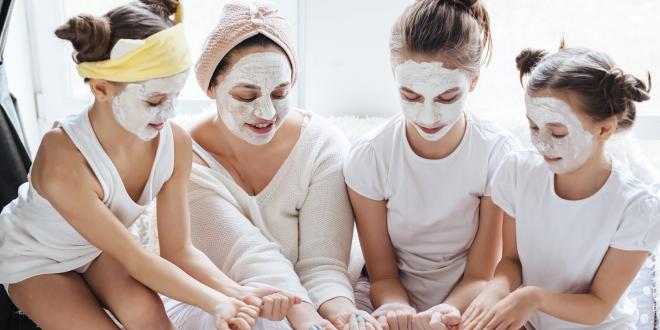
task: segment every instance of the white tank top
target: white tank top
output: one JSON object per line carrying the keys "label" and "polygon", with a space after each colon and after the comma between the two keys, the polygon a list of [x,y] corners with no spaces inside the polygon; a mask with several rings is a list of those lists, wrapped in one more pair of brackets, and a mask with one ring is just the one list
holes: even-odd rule
{"label": "white tank top", "polygon": [[[20,186],[17,198],[5,207],[0,214],[0,283],[15,283],[37,275],[61,273],[86,267],[102,252],[86,240],[58,213],[48,201],[38,194],[31,183],[29,173],[27,182]],[[155,159],[147,182],[137,203],[132,200],[122,183],[121,178],[110,158],[104,151],[93,130],[88,115],[88,110],[78,114],[67,117],[58,124],[70,138],[92,169],[103,190],[104,203],[124,226],[128,227],[141,215],[155,198],[163,185],[172,175],[174,163],[174,143],[169,121],[162,129]]]}

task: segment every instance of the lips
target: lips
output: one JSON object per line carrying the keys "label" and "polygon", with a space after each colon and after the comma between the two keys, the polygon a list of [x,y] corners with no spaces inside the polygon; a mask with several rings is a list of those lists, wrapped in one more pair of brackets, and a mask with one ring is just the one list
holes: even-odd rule
{"label": "lips", "polygon": [[164,123],[154,124],[155,123],[150,123],[149,126],[156,130],[160,130],[164,127]]}
{"label": "lips", "polygon": [[552,163],[560,162],[559,161],[563,159],[560,157],[552,157],[544,156],[544,160],[547,162]]}
{"label": "lips", "polygon": [[437,133],[445,127],[446,125],[442,123],[440,123],[437,125],[433,125],[431,128],[423,126],[419,124],[415,123],[416,126],[422,131],[427,134],[433,134]]}
{"label": "lips", "polygon": [[273,122],[263,122],[265,123],[252,124],[246,123],[245,125],[251,130],[255,133],[261,135],[270,133],[273,129],[275,123]]}

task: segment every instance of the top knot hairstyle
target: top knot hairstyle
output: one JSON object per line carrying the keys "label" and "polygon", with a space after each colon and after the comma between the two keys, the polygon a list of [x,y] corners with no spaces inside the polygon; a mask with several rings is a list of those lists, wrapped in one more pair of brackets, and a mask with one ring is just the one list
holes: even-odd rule
{"label": "top knot hairstyle", "polygon": [[482,0],[418,0],[408,7],[393,26],[390,44],[393,64],[402,49],[415,53],[433,56],[440,53],[452,59],[458,67],[472,73],[479,72],[481,64],[489,60],[492,52],[492,45],[489,15]]}
{"label": "top knot hairstyle", "polygon": [[77,63],[102,61],[110,58],[111,50],[119,39],[143,39],[175,25],[169,17],[175,13],[179,4],[179,0],[138,0],[111,10],[103,16],[99,17],[87,14],[81,14],[69,19],[66,23],[55,30],[55,34],[58,38],[70,41],[74,48],[73,60]]}
{"label": "top knot hairstyle", "polygon": [[607,54],[583,48],[565,48],[563,41],[558,52],[551,54],[545,50],[531,49],[523,49],[516,58],[516,66],[520,73],[521,81],[528,74],[527,88],[528,92],[537,92],[547,89],[562,92],[572,92],[578,95],[584,112],[596,122],[615,116],[618,118],[618,129],[627,129],[633,126],[636,116],[635,102],[642,102],[650,99],[651,76],[647,73],[647,83],[621,70]]}

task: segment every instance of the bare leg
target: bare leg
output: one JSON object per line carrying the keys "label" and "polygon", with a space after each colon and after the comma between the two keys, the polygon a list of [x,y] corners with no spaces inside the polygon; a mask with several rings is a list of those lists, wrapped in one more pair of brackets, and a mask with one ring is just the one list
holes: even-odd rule
{"label": "bare leg", "polygon": [[128,329],[175,329],[166,314],[162,302],[157,294],[130,276],[123,266],[112,256],[102,253],[82,276],[90,287],[101,303],[106,306],[121,323]]}
{"label": "bare leg", "polygon": [[9,292],[12,300],[19,309],[30,317],[41,329],[85,329],[119,329],[105,312],[85,282],[78,273],[71,272],[58,274],[39,275],[9,286]]}

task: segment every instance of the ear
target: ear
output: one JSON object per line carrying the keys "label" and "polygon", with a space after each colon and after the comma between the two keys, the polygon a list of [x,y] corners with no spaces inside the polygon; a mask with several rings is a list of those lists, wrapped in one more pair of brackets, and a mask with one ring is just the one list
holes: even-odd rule
{"label": "ear", "polygon": [[110,101],[115,94],[114,88],[111,83],[105,80],[97,79],[92,79],[88,82],[92,93],[98,101],[102,102],[106,102]]}
{"label": "ear", "polygon": [[602,140],[606,140],[608,139],[613,135],[614,135],[617,129],[618,123],[616,116],[612,116],[612,118],[608,119],[606,119],[603,123],[599,125],[599,133],[598,137]]}
{"label": "ear", "polygon": [[209,87],[207,91],[207,94],[210,98],[215,100],[216,98],[216,88],[214,87]]}
{"label": "ear", "polygon": [[477,75],[472,76],[470,81],[469,92],[470,92],[474,91],[476,87],[480,77],[480,74],[475,74]]}

